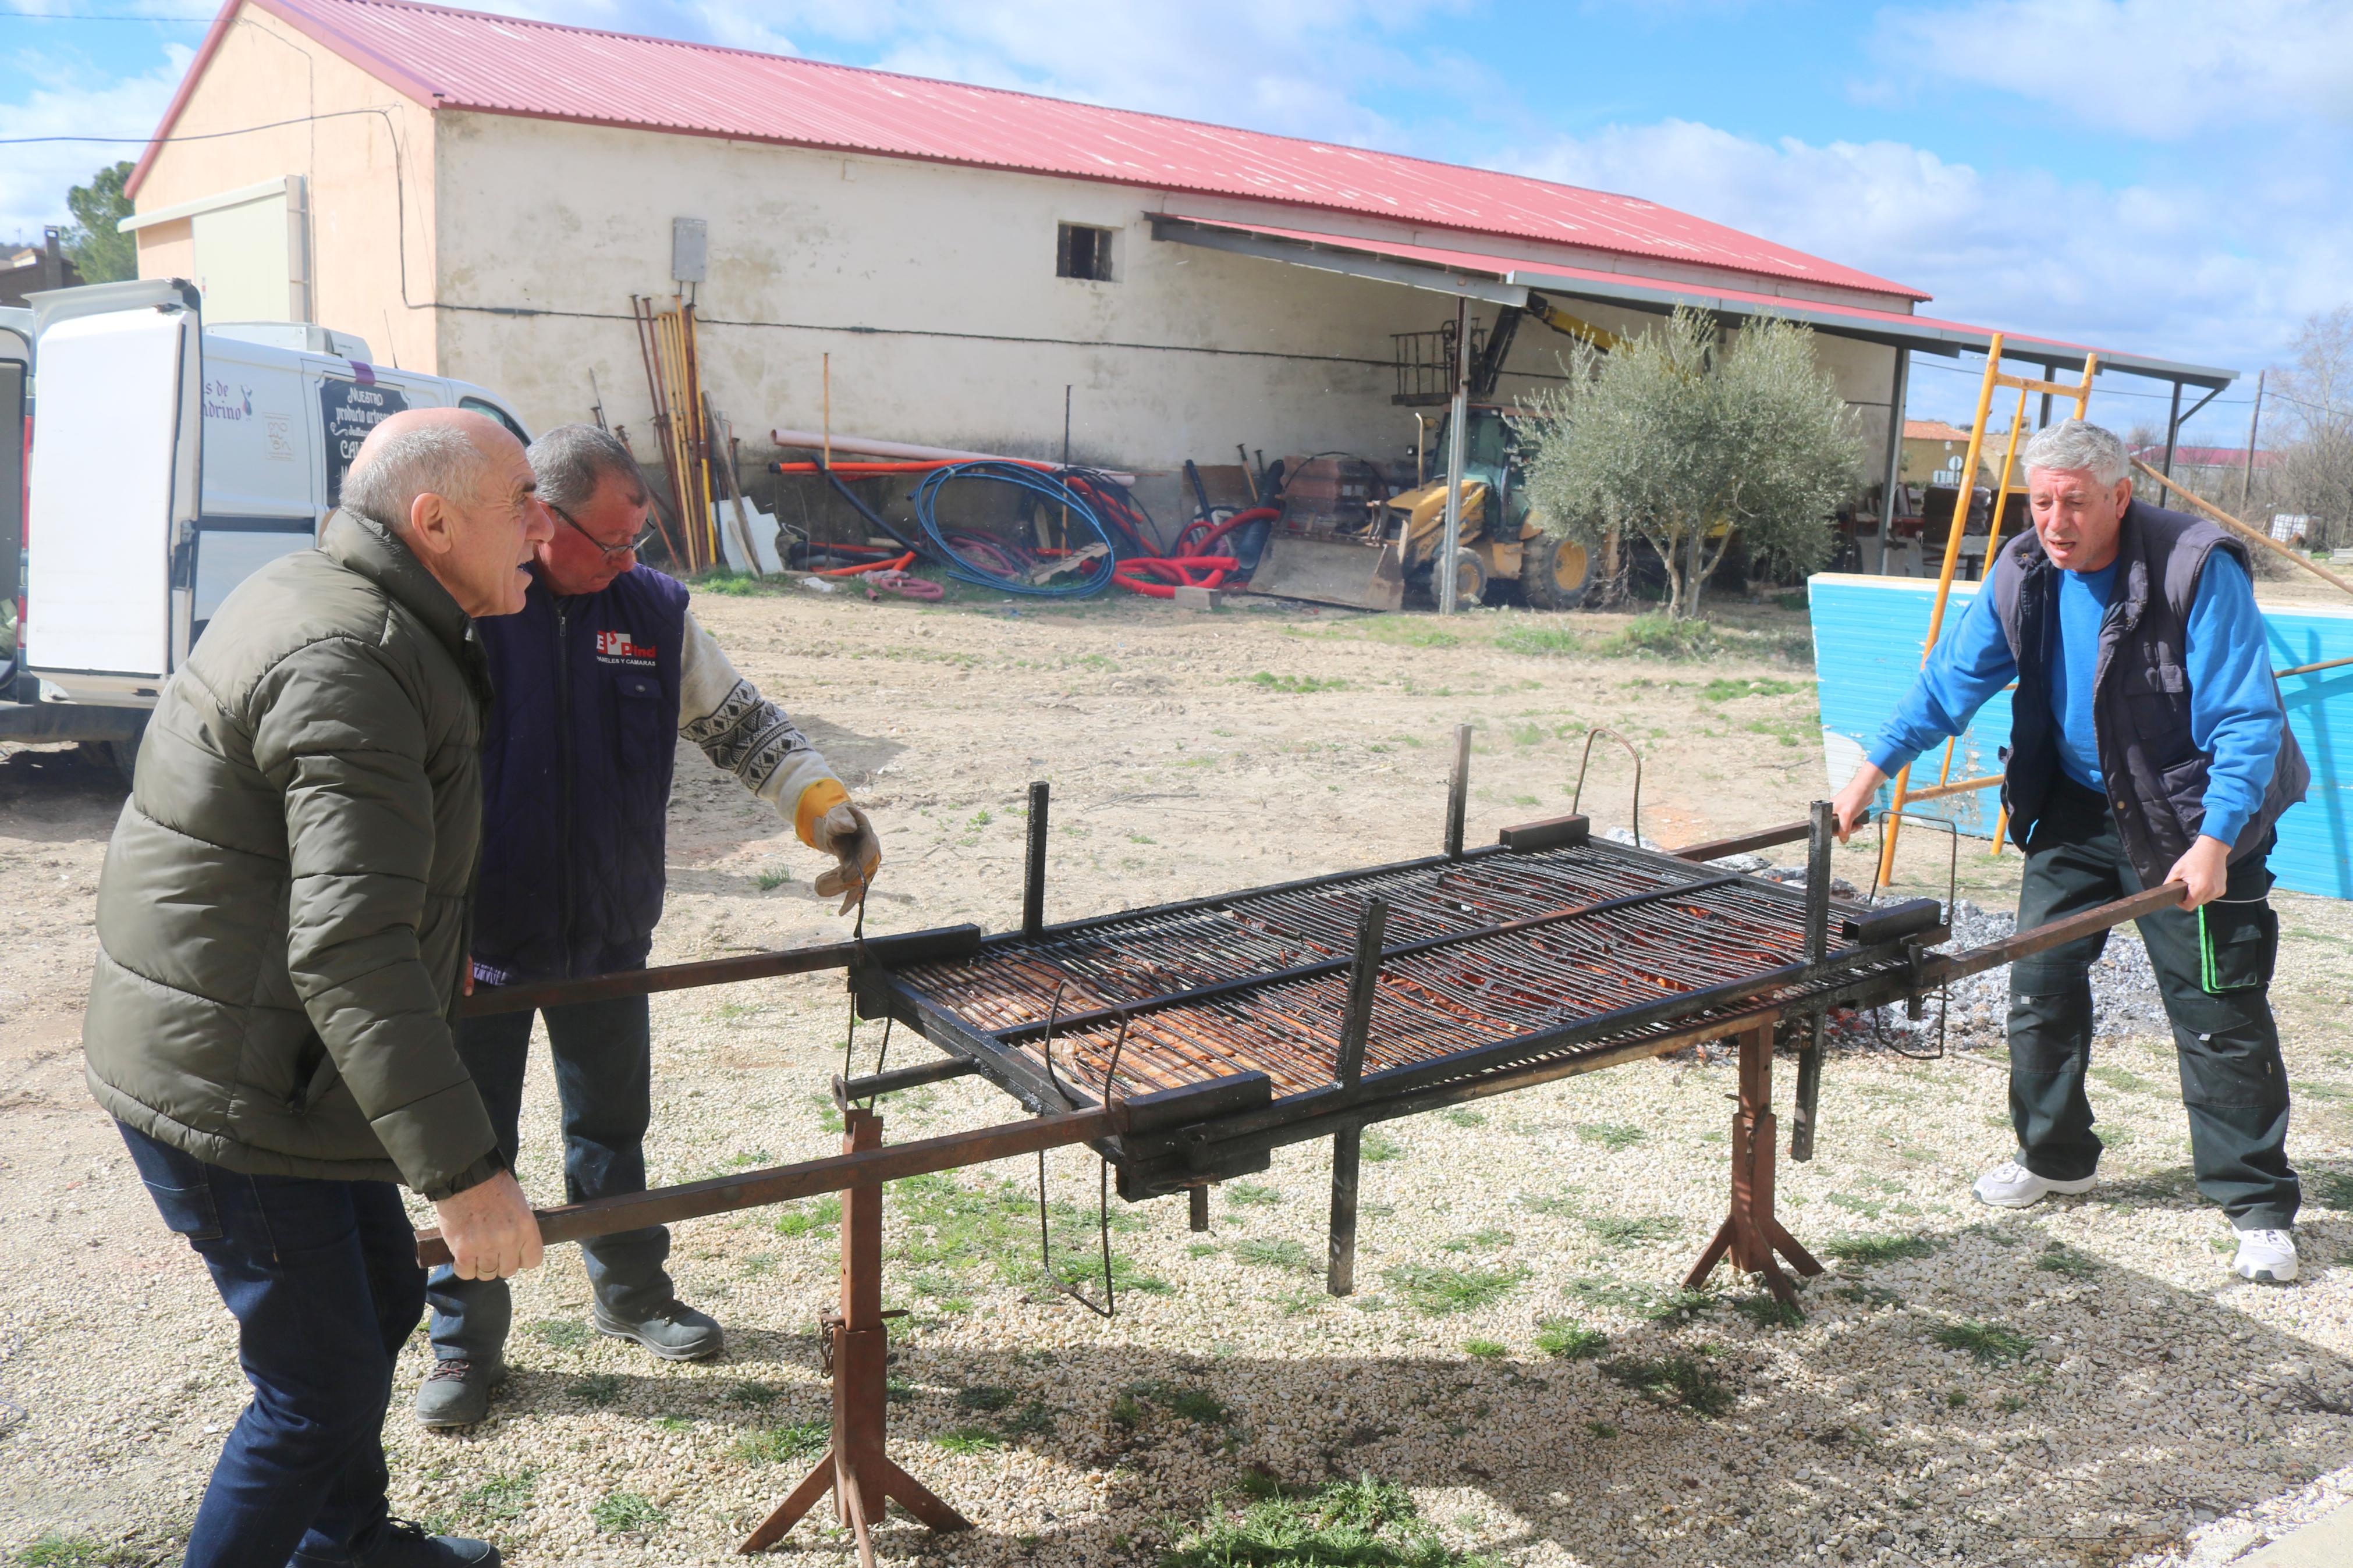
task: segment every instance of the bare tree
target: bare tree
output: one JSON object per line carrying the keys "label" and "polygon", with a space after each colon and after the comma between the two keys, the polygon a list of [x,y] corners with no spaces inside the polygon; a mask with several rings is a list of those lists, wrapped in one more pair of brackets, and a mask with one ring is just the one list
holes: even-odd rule
{"label": "bare tree", "polygon": [[1852,412],[1815,361],[1811,331],[1788,321],[1757,320],[1723,344],[1708,317],[1680,308],[1669,321],[1604,356],[1584,344],[1570,353],[1567,383],[1525,402],[1514,420],[1534,450],[1528,470],[1533,515],[1550,531],[1599,543],[1619,530],[1640,536],[1657,552],[1669,580],[1671,615],[1696,616],[1703,587],[1737,533],[1760,568],[1778,563],[1802,572],[1820,565],[1832,544],[1832,509],[1856,484],[1863,453]]}
{"label": "bare tree", "polygon": [[2294,362],[2272,372],[2273,394],[2266,398],[2266,416],[2286,437],[2279,444],[2274,483],[2280,507],[2312,516],[2311,544],[2339,549],[2353,544],[2353,304],[2307,317],[2293,343]]}

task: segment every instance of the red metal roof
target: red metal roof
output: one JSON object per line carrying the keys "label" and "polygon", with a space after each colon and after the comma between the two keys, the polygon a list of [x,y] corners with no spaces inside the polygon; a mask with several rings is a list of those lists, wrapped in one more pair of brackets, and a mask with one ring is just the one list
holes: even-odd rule
{"label": "red metal roof", "polygon": [[[415,100],[430,106],[764,142],[1122,184],[1162,191],[1251,198],[1460,230],[1468,237],[1557,242],[1633,257],[1873,292],[1901,301],[1929,299],[1924,292],[1649,202],[1511,174],[998,89],[670,40],[598,31],[393,0],[227,0],[156,133],[167,135],[239,5],[248,3],[282,19]],[[134,194],[156,152],[153,142],[127,185]]]}

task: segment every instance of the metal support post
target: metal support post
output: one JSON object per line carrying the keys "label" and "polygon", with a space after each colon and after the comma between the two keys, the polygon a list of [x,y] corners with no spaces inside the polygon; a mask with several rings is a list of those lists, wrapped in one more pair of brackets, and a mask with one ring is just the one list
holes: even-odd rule
{"label": "metal support post", "polygon": [[[1388,906],[1385,899],[1367,898],[1360,912],[1356,947],[1351,968],[1335,1065],[1335,1080],[1344,1093],[1360,1081],[1381,961]],[[1327,1291],[1336,1297],[1353,1293],[1362,1130],[1360,1123],[1349,1125],[1335,1134],[1327,1263]]]}
{"label": "metal support post", "polygon": [[2161,470],[2168,479],[2171,478],[2176,454],[2181,418],[2180,407],[2182,383],[2178,379],[2173,382],[2169,408],[2164,455]]}
{"label": "metal support post", "polygon": [[1771,1068],[1775,1026],[1768,1019],[1740,1037],[1739,1097],[1732,1129],[1732,1189],[1729,1213],[1683,1283],[1686,1289],[1698,1289],[1727,1254],[1736,1271],[1762,1275],[1774,1296],[1788,1305],[1796,1306],[1796,1288],[1774,1257],[1778,1251],[1803,1276],[1821,1274],[1823,1267],[1781,1226],[1774,1212],[1776,1119],[1771,1110]]}
{"label": "metal support post", "polygon": [[[854,1532],[860,1568],[874,1568],[871,1531],[881,1522],[886,1501],[894,1500],[934,1531],[969,1529],[969,1521],[892,1462],[885,1452],[887,1331],[881,1305],[882,1186],[879,1180],[847,1186],[842,1192],[840,1310],[820,1318],[833,1387],[832,1435],[828,1451],[783,1503],[737,1549],[746,1555],[765,1551],[780,1540],[828,1490],[834,1494],[839,1521]],[[881,1118],[871,1111],[853,1108],[844,1113],[843,1153],[851,1155],[880,1148]]]}
{"label": "metal support post", "polygon": [[1896,348],[1889,408],[1890,426],[1886,447],[1879,524],[1883,567],[1887,543],[1891,536],[1901,473],[1903,428],[1908,395],[1909,349]]}
{"label": "metal support post", "polygon": [[1463,851],[1470,756],[1472,729],[1470,724],[1459,724],[1456,729],[1456,755],[1450,781],[1444,851],[1451,858],[1460,858]]}
{"label": "metal support post", "polygon": [[1208,1185],[1205,1183],[1188,1188],[1188,1217],[1190,1230],[1195,1233],[1207,1233],[1210,1227],[1209,1195]]}
{"label": "metal support post", "polygon": [[1037,940],[1043,927],[1050,795],[1050,785],[1039,780],[1029,785],[1027,849],[1022,928],[1025,940]]}
{"label": "metal support post", "polygon": [[[1835,842],[1836,818],[1831,803],[1817,801],[1810,806],[1805,913],[1806,956],[1810,962],[1818,962],[1828,953],[1832,847]],[[1804,1021],[1810,1037],[1799,1053],[1789,1157],[1799,1163],[1812,1158],[1828,1010],[1817,1008]]]}
{"label": "metal support post", "polygon": [[1458,297],[1454,340],[1455,359],[1452,397],[1450,407],[1447,477],[1440,552],[1435,581],[1439,614],[1451,616],[1457,609],[1457,556],[1461,549],[1462,488],[1466,456],[1470,374],[1470,323],[1467,297]]}

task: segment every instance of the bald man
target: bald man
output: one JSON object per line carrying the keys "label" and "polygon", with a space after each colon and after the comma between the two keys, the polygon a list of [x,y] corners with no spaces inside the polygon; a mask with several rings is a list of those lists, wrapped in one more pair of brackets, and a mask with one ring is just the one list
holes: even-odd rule
{"label": "bald man", "polygon": [[315,549],[280,558],[235,589],[158,700],[103,868],[96,906],[100,952],[84,1031],[88,1086],[114,1118],[163,1219],[201,1256],[240,1331],[240,1363],[255,1394],[225,1444],[188,1536],[187,1568],[479,1568],[500,1561],[490,1543],[434,1535],[389,1516],[381,1433],[396,1353],[422,1317],[425,1281],[396,1183],[432,1201],[462,1276],[500,1279],[540,1262],[537,1229],[453,1041],[481,817],[480,749],[491,690],[470,618],[513,614],[525,599],[525,563],[552,531],[522,446],[493,420],[451,410],[417,410],[386,419],[362,447]]}

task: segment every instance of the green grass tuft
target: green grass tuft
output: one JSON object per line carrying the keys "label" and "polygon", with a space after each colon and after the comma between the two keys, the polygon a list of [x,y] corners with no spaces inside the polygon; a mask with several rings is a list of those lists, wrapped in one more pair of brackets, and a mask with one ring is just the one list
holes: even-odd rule
{"label": "green grass tuft", "polygon": [[1605,1276],[1573,1279],[1567,1287],[1570,1293],[1590,1305],[1614,1309],[1638,1318],[1653,1321],[1705,1310],[1717,1304],[1717,1298],[1702,1291],[1666,1288],[1643,1281],[1629,1281]]}
{"label": "green grass tuft", "polygon": [[609,1405],[618,1398],[621,1389],[621,1381],[618,1375],[610,1373],[597,1373],[584,1377],[567,1385],[564,1391],[567,1395],[593,1405]]}
{"label": "green grass tuft", "polygon": [[1671,1239],[1683,1233],[1683,1222],[1672,1216],[1659,1215],[1644,1216],[1588,1216],[1582,1223],[1589,1233],[1607,1245],[1620,1247]]}
{"label": "green grass tuft", "polygon": [[1487,1360],[1497,1360],[1506,1357],[1510,1352],[1509,1346],[1503,1342],[1483,1338],[1473,1338],[1465,1342],[1462,1348],[1465,1354],[1475,1359]]}
{"label": "green grass tuft", "polygon": [[618,1489],[606,1495],[591,1508],[591,1519],[600,1531],[607,1533],[649,1532],[659,1529],[668,1522],[667,1513],[644,1494]]}
{"label": "green grass tuft", "polygon": [[534,1337],[550,1348],[559,1350],[575,1350],[588,1342],[589,1331],[586,1323],[573,1320],[540,1320],[531,1326]]}
{"label": "green grass tuft", "polygon": [[1605,1123],[1578,1124],[1574,1131],[1581,1142],[1599,1144],[1612,1151],[1622,1151],[1644,1141],[1647,1135],[1642,1129],[1630,1125]]}
{"label": "green grass tuft", "polygon": [[2035,1261],[2038,1270],[2056,1273],[2077,1279],[2088,1278],[2099,1272],[2102,1267],[2098,1259],[2059,1242],[2052,1242],[2046,1247]]}
{"label": "green grass tuft", "polygon": [[1552,626],[1514,626],[1504,630],[1494,638],[1493,645],[1498,651],[1536,657],[1572,657],[1585,652],[1584,639],[1578,633],[1569,628]]}
{"label": "green grass tuft", "polygon": [[1220,1189],[1226,1200],[1231,1205],[1250,1206],[1271,1205],[1280,1202],[1282,1194],[1276,1188],[1240,1180],[1223,1184]]}
{"label": "green grass tuft", "polygon": [[1535,1349],[1556,1358],[1571,1360],[1590,1359],[1599,1355],[1609,1344],[1608,1335],[1563,1318],[1541,1320],[1535,1341]]}
{"label": "green grass tuft", "polygon": [[1377,1129],[1368,1128],[1364,1131],[1360,1142],[1360,1160],[1365,1163],[1386,1163],[1402,1158],[1406,1152],[1405,1145],[1395,1137]]}
{"label": "green grass tuft", "polygon": [[1963,1321],[1936,1328],[1932,1336],[1937,1344],[1947,1349],[1965,1352],[1982,1363],[1992,1364],[2021,1361],[2032,1352],[2035,1343],[2027,1336],[2002,1325],[1969,1321]]}
{"label": "green grass tuft", "polygon": [[1234,1241],[1229,1250],[1237,1260],[1255,1266],[1307,1271],[1316,1268],[1315,1260],[1303,1243],[1292,1238],[1253,1238]]}
{"label": "green grass tuft", "polygon": [[1736,1400],[1736,1390],[1719,1369],[1699,1356],[1680,1352],[1659,1357],[1622,1357],[1600,1363],[1603,1373],[1656,1405],[1683,1407],[1704,1416],[1720,1415],[1732,1408]]}
{"label": "green grass tuft", "polygon": [[986,1413],[1005,1409],[1014,1403],[1017,1396],[1011,1389],[993,1385],[975,1385],[959,1390],[955,1396],[955,1403],[960,1409]]}
{"label": "green grass tuft", "polygon": [[1349,683],[1344,677],[1329,679],[1293,675],[1277,675],[1261,669],[1249,678],[1252,683],[1268,689],[1291,694],[1312,694],[1330,690],[1345,689]]}
{"label": "green grass tuft", "polygon": [[1647,658],[1678,661],[1710,658],[1725,650],[1725,638],[1715,624],[1703,620],[1672,618],[1662,612],[1637,616],[1620,629],[1590,644],[1590,652],[1608,658]]}
{"label": "green grass tuft", "polygon": [[1451,1238],[1441,1244],[1441,1249],[1451,1252],[1492,1252],[1512,1244],[1515,1238],[1514,1232],[1497,1227],[1486,1227],[1473,1233]]}
{"label": "green grass tuft", "polygon": [[1419,1513],[1410,1493],[1401,1487],[1366,1476],[1307,1489],[1260,1479],[1216,1500],[1201,1522],[1182,1532],[1162,1559],[1163,1568],[1496,1568],[1497,1559],[1456,1552]]}
{"label": "green grass tuft", "polygon": [[1893,1261],[1926,1258],[1939,1250],[1941,1244],[1934,1238],[1917,1236],[1866,1236],[1841,1238],[1831,1242],[1823,1249],[1834,1259],[1863,1265],[1873,1265]]}
{"label": "green grass tuft", "polygon": [[51,1531],[18,1550],[8,1561],[27,1568],[144,1568],[157,1560],[151,1553],[117,1543],[107,1543],[79,1537],[68,1537]]}
{"label": "green grass tuft", "polygon": [[1699,695],[1704,700],[1718,702],[1746,698],[1778,696],[1794,694],[1808,689],[1799,683],[1767,678],[1742,679],[1718,678],[1708,681],[1700,689]]}
{"label": "green grass tuft", "polygon": [[1735,1310],[1758,1328],[1792,1328],[1804,1325],[1806,1316],[1796,1305],[1783,1301],[1768,1293],[1735,1299],[1731,1303]]}
{"label": "green grass tuft", "polygon": [[1527,1268],[1516,1265],[1507,1268],[1484,1269],[1406,1266],[1388,1269],[1385,1279],[1393,1289],[1424,1315],[1443,1316],[1487,1306],[1516,1288],[1530,1276]]}
{"label": "green grass tuft", "polygon": [[748,1431],[732,1446],[730,1452],[737,1458],[752,1463],[776,1464],[790,1462],[823,1448],[830,1439],[830,1423],[825,1419],[812,1419],[781,1426]]}
{"label": "green grass tuft", "polygon": [[976,1426],[965,1426],[936,1436],[933,1440],[939,1447],[951,1453],[962,1455],[976,1455],[999,1449],[1006,1446],[1004,1439],[993,1430]]}
{"label": "green grass tuft", "polygon": [[[1205,1426],[1227,1426],[1234,1419],[1229,1407],[1208,1389],[1157,1381],[1130,1385],[1124,1394],[1146,1399],[1168,1411],[1172,1415]],[[1113,1419],[1119,1419],[1115,1406]]]}

